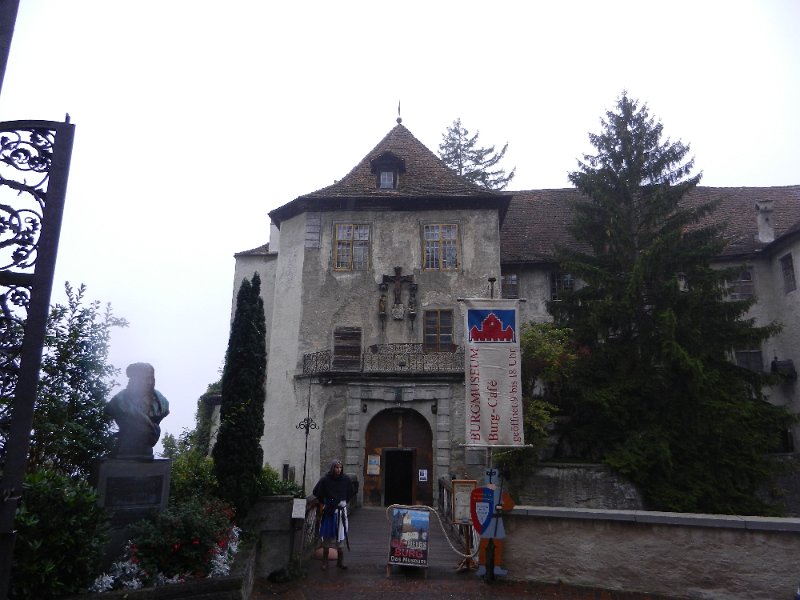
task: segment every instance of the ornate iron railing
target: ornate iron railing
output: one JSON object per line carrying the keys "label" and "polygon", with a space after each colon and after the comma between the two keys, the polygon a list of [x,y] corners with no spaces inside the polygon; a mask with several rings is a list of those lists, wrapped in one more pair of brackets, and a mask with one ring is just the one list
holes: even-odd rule
{"label": "ornate iron railing", "polygon": [[[358,372],[367,373],[407,373],[411,374],[428,373],[445,373],[464,372],[464,352],[462,347],[453,346],[451,351],[426,351],[422,343],[396,343],[394,344],[378,344],[370,346],[362,353],[361,368]],[[310,375],[335,372],[332,366],[332,354],[330,350],[317,351],[303,356],[303,374]],[[354,370],[348,368],[348,373]]]}
{"label": "ornate iron railing", "polygon": [[0,596],[4,595],[14,538],[13,523],[27,461],[35,397],[48,312],[74,133],[74,125],[45,121],[17,121],[0,123],[0,474]]}
{"label": "ornate iron railing", "polygon": [[331,350],[325,350],[303,355],[303,374],[307,375],[312,374],[326,373],[331,371]]}

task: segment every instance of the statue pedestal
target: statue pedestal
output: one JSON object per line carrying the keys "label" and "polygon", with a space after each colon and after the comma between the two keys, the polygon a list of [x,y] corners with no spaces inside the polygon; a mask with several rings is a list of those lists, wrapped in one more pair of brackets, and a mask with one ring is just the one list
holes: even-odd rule
{"label": "statue pedestal", "polygon": [[118,559],[128,538],[128,526],[137,521],[157,514],[167,506],[169,495],[171,459],[138,458],[105,458],[98,461],[95,468],[95,484],[98,494],[98,504],[108,511],[111,526],[110,533],[111,540],[106,550],[106,560],[108,564]]}

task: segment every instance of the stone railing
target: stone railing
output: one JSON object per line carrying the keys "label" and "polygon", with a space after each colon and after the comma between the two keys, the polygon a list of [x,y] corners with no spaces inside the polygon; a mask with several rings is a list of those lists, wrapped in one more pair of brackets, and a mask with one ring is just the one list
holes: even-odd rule
{"label": "stone railing", "polygon": [[536,506],[518,506],[504,516],[507,535],[503,563],[511,578],[551,582],[632,592],[646,592],[670,597],[743,599],[760,598],[792,598],[797,586],[797,557],[800,552],[800,519],[622,510],[584,509]]}
{"label": "stone railing", "polygon": [[368,347],[361,355],[360,368],[338,369],[333,367],[333,352],[326,350],[305,354],[303,358],[303,375],[311,375],[341,371],[346,372],[379,373],[407,373],[412,374],[427,373],[462,373],[464,368],[464,349],[459,346],[454,346],[448,351],[426,351],[422,343],[398,343],[394,344],[376,344]]}

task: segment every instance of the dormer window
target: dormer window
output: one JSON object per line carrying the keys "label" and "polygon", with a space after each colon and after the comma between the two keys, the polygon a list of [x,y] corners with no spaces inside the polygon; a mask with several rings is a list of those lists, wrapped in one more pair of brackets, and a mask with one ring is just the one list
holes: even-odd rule
{"label": "dormer window", "polygon": [[394,190],[398,188],[399,177],[405,172],[405,161],[391,152],[387,151],[370,160],[371,172],[376,175],[376,185],[379,190]]}
{"label": "dormer window", "polygon": [[394,189],[395,187],[396,176],[394,171],[383,170],[380,172],[380,176],[379,187],[382,189]]}

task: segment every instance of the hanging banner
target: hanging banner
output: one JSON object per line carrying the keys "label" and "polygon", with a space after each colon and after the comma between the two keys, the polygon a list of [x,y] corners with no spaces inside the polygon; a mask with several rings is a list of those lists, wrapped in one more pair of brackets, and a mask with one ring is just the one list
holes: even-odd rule
{"label": "hanging banner", "polygon": [[518,300],[506,300],[466,299],[465,303],[465,384],[467,405],[466,416],[466,441],[467,445],[490,446],[524,446],[522,397],[520,379],[521,356],[519,343]]}

